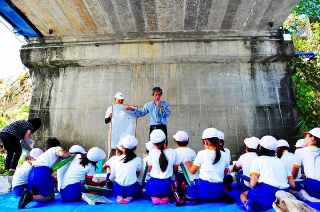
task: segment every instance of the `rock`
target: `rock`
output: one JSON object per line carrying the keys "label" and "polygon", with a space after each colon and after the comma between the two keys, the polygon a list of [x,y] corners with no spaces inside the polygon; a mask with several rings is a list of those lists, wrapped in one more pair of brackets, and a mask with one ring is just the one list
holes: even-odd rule
{"label": "rock", "polygon": [[10,176],[0,176],[0,194],[2,194],[7,193],[12,191],[12,178],[14,177]]}

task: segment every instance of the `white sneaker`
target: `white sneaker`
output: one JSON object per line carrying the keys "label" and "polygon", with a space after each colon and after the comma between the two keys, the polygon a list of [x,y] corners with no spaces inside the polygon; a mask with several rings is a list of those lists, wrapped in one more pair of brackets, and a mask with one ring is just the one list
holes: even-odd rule
{"label": "white sneaker", "polygon": [[320,200],[314,197],[311,197],[305,190],[301,189],[298,193],[297,191],[293,193],[296,198],[303,201],[316,202],[320,202]]}

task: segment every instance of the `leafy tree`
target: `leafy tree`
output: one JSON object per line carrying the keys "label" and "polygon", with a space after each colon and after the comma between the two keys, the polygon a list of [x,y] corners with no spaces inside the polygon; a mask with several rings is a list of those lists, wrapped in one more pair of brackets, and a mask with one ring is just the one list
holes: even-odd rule
{"label": "leafy tree", "polygon": [[319,17],[320,15],[320,0],[300,0],[300,1],[296,7],[293,11],[292,13],[295,15],[305,15],[315,17]]}

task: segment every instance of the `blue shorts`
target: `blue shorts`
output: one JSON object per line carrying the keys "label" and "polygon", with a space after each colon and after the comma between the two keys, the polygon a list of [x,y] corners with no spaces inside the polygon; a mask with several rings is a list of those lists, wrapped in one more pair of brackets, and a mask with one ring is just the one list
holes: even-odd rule
{"label": "blue shorts", "polygon": [[173,193],[172,192],[171,185],[173,185],[173,180],[172,182],[171,178],[164,179],[160,179],[151,177],[146,184],[145,187],[150,197],[171,197]]}
{"label": "blue shorts", "polygon": [[16,196],[21,196],[24,190],[24,189],[29,190],[28,188],[28,184],[22,184],[24,185],[15,186],[13,189],[14,192]]}
{"label": "blue shorts", "polygon": [[221,182],[214,183],[204,180],[200,179],[196,179],[193,184],[187,187],[186,195],[191,198],[204,201],[218,201],[222,196],[225,193],[223,183]]}
{"label": "blue shorts", "polygon": [[32,194],[39,195],[46,197],[52,194],[54,194],[54,189],[55,187],[53,179],[54,179],[51,175],[51,171],[49,167],[44,166],[40,166],[38,167],[33,167],[31,168],[28,176],[28,180],[29,190]]}
{"label": "blue shorts", "polygon": [[245,182],[244,178],[248,178],[247,176],[243,175],[243,171],[241,170],[237,175],[236,181],[237,181],[239,191],[242,193],[242,192],[250,190],[251,188],[244,183]]}
{"label": "blue shorts", "polygon": [[305,178],[307,179],[303,180],[303,184],[306,191],[309,195],[318,199],[320,199],[320,181],[309,178]]}
{"label": "blue shorts", "polygon": [[129,197],[137,197],[142,195],[142,189],[139,183],[137,182],[134,183],[134,184],[127,186],[122,186],[120,185],[116,182],[114,182],[113,189],[113,193],[120,196]]}
{"label": "blue shorts", "polygon": [[88,193],[88,190],[87,190],[82,186],[80,182],[73,184],[71,184],[67,186],[63,189],[60,190],[60,193],[63,200],[67,202],[81,201],[82,197],[82,193]]}
{"label": "blue shorts", "polygon": [[276,199],[275,193],[280,190],[284,190],[284,191],[288,192],[288,189],[280,189],[269,185],[264,183],[259,183],[256,187],[248,191],[247,198],[254,201],[253,208],[253,209],[258,210],[266,210],[273,207],[272,206],[273,203]]}

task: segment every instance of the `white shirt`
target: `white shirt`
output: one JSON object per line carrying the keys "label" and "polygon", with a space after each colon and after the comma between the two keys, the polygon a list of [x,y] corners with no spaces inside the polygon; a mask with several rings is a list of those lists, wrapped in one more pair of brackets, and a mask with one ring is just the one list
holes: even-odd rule
{"label": "white shirt", "polygon": [[151,166],[152,168],[150,172],[150,176],[154,178],[161,179],[165,179],[170,178],[173,174],[173,168],[174,166],[177,167],[179,166],[179,159],[178,155],[176,151],[172,149],[167,148],[163,151],[168,161],[168,165],[166,170],[163,173],[161,170],[159,163],[159,159],[161,152],[159,149],[154,149],[149,152],[148,164],[149,168]]}
{"label": "white shirt", "polygon": [[115,178],[115,166],[117,162],[118,160],[119,162],[119,159],[123,157],[115,155],[111,157],[106,163],[107,166],[109,166],[111,171],[109,179],[113,182],[114,182]]}
{"label": "white shirt", "polygon": [[46,166],[50,168],[54,165],[56,161],[59,157],[58,152],[62,150],[63,149],[59,146],[55,147],[53,147],[49,149],[39,156],[36,161],[34,161],[32,165],[35,166]]}
{"label": "white shirt", "polygon": [[288,180],[288,179],[292,178],[292,176],[289,170],[284,162],[275,156],[271,157],[267,156],[262,156],[255,158],[252,162],[250,171],[250,175],[254,175],[258,176],[258,183],[264,183],[272,186],[277,188],[284,189],[289,187]]}
{"label": "white shirt", "polygon": [[[285,162],[291,174],[292,172],[294,160],[294,154],[285,150],[283,153],[282,157],[280,159]],[[302,176],[301,172],[302,170],[300,169],[297,176],[298,179],[301,178],[301,174]]]}
{"label": "white shirt", "polygon": [[297,168],[301,168],[302,164],[303,166],[305,175],[309,178],[320,181],[320,149],[315,146],[310,146],[299,149],[296,150],[294,156],[294,162],[293,166]]}
{"label": "white shirt", "polygon": [[[244,154],[240,156],[240,157],[236,163],[236,165],[238,168],[242,168],[243,172],[243,175],[250,177],[250,170],[253,159],[258,157],[258,155],[254,152],[248,152]],[[245,185],[250,186],[249,182],[245,181],[244,180]]]}
{"label": "white shirt", "polygon": [[74,184],[80,182],[80,183],[85,182],[86,178],[86,176],[91,176],[93,177],[95,171],[95,167],[90,163],[88,163],[84,168],[80,163],[81,159],[81,154],[77,154],[73,160],[71,162],[63,177],[62,186],[61,184],[61,189],[63,189],[69,185]]}
{"label": "white shirt", "polygon": [[109,106],[107,109],[106,113],[105,118],[108,118],[112,112],[112,106]]}
{"label": "white shirt", "polygon": [[226,154],[222,154],[222,151],[221,153],[221,157],[219,161],[215,164],[213,164],[213,162],[216,156],[216,151],[207,149],[206,149],[198,152],[198,153],[193,164],[194,167],[200,168],[200,173],[199,177],[200,179],[215,183],[218,182],[223,182],[224,174],[225,169],[229,169],[229,159]]}
{"label": "white shirt", "polygon": [[13,176],[12,182],[12,186],[14,189],[14,187],[26,184],[28,184],[28,174],[32,166],[28,161],[26,162],[25,162],[21,165],[18,167]]}
{"label": "white shirt", "polygon": [[224,152],[228,155],[229,159],[229,163],[231,160],[231,154],[229,149],[228,148],[224,148],[225,151]]}
{"label": "white shirt", "polygon": [[[179,159],[179,164],[184,163],[188,161],[189,161],[193,162],[196,156],[196,155],[195,151],[188,147],[178,147],[178,148],[174,150],[177,151]],[[187,168],[186,169],[186,170],[191,181],[192,181],[199,178],[199,172],[198,170],[195,174],[191,174]],[[181,167],[179,167],[179,172],[182,172]]]}
{"label": "white shirt", "polygon": [[130,161],[126,163],[125,164],[122,160],[125,156],[126,155],[121,155],[115,166],[115,182],[122,186],[129,186],[137,182],[137,176],[136,172],[141,170],[141,162],[142,162],[140,157],[136,157]]}

